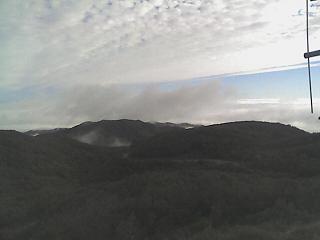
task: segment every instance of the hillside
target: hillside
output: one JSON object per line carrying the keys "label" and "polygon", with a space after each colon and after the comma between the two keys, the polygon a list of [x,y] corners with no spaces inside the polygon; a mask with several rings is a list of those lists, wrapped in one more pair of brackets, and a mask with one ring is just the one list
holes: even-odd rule
{"label": "hillside", "polygon": [[156,156],[167,157],[174,157],[178,156],[193,157],[234,158],[240,152],[245,153],[246,149],[251,152],[257,150],[261,150],[269,148],[279,147],[294,142],[298,139],[303,139],[311,136],[311,134],[290,126],[275,123],[253,122],[237,122],[233,123],[221,124],[203,127],[177,132],[169,132],[151,137],[144,142],[139,143],[135,146],[138,150],[141,146],[141,151],[137,155],[152,157]]}
{"label": "hillside", "polygon": [[133,142],[148,138],[154,135],[172,130],[173,128],[177,128],[181,129],[185,126],[189,127],[193,125],[183,125],[167,123],[166,124],[158,123],[148,123],[137,120],[129,120],[124,119],[120,120],[104,120],[97,122],[87,122],[83,123],[71,128],[67,129],[59,129],[40,131],[30,131],[25,134],[32,135],[56,135],[61,137],[65,137],[73,139],[83,143],[86,143],[92,145],[112,147],[126,147],[130,146]]}
{"label": "hillside", "polygon": [[320,136],[317,134],[311,134],[291,126],[285,125],[278,123],[256,122],[235,122],[195,128],[182,131],[172,131],[162,134],[156,135],[152,137],[136,143],[132,149],[132,155],[138,158],[163,158],[172,159],[176,158],[191,159],[218,159],[239,162],[261,169],[268,169],[274,171],[278,171],[301,175],[313,175],[320,172],[320,164],[315,160],[320,158]]}
{"label": "hillside", "polygon": [[[27,239],[33,240],[106,239],[122,240],[131,239],[144,240],[151,239],[158,240],[171,239],[206,240],[210,239],[227,240],[276,240],[319,239],[320,208],[318,204],[320,200],[319,136],[288,126],[276,123],[252,122],[238,122],[186,129],[174,126],[168,126],[157,123],[145,123],[138,121],[123,120],[81,124],[73,128],[47,132],[34,137],[13,131],[0,131],[0,239],[12,240]],[[101,135],[131,139],[132,145],[124,147],[108,147],[82,143],[72,137],[77,133],[82,134],[93,129],[97,131],[101,127]]]}

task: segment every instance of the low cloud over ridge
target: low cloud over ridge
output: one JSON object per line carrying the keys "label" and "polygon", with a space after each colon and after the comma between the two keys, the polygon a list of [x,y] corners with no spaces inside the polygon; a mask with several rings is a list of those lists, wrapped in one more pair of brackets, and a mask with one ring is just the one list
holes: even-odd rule
{"label": "low cloud over ridge", "polygon": [[[104,119],[119,119],[123,118],[134,119],[140,119],[146,121],[158,121],[185,122],[205,124],[211,124],[229,121],[248,120],[257,120],[279,122],[291,124],[309,131],[317,131],[318,121],[314,115],[309,114],[309,104],[308,99],[243,99],[237,89],[217,81],[208,82],[171,87],[160,85],[145,86],[140,88],[112,86],[106,87],[97,86],[69,88],[59,93],[49,101],[41,101],[41,96],[34,100],[12,104],[7,108],[1,107],[0,121],[3,128],[16,128],[20,129],[41,128],[68,127],[88,120],[97,121]],[[320,104],[320,100],[315,98],[315,104]]]}

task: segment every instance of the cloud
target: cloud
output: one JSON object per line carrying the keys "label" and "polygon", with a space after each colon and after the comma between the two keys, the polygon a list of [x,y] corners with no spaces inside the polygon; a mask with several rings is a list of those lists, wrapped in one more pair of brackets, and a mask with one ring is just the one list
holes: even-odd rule
{"label": "cloud", "polygon": [[[57,93],[50,101],[45,101],[45,96],[38,95],[34,100],[13,103],[9,106],[0,104],[0,128],[14,128],[22,130],[37,128],[69,127],[88,120],[97,121],[104,119],[119,119],[123,118],[134,119],[139,119],[147,121],[156,121],[185,122],[207,124],[244,120],[254,120],[280,122],[293,125],[309,131],[317,131],[318,127],[317,116],[309,114],[309,99],[276,99],[272,98],[256,99],[244,98],[238,90],[219,81],[211,81],[194,84],[188,84],[172,87],[165,87],[161,85],[152,85],[140,87],[124,86],[97,86],[69,88]],[[320,105],[320,99],[314,99],[316,105]],[[90,139],[95,136],[90,134]]]}
{"label": "cloud", "polygon": [[158,85],[148,86],[141,89],[121,88],[116,86],[112,87],[81,87],[64,92],[60,98],[62,101],[57,103],[52,115],[59,111],[59,115],[67,115],[71,121],[82,121],[88,119],[100,120],[101,119],[117,119],[121,118],[138,119],[149,121],[170,121],[179,122],[191,120],[198,117],[209,109],[216,111],[228,103],[233,101],[236,95],[235,90],[229,87],[225,87],[219,82],[214,82],[192,85],[181,86],[173,89],[164,89]]}
{"label": "cloud", "polygon": [[241,105],[248,105],[252,104],[250,105],[263,104],[276,104],[280,102],[280,99],[263,99],[259,98],[261,99],[239,99],[237,103]]}
{"label": "cloud", "polygon": [[198,121],[202,121],[201,117],[206,111],[213,112],[220,110],[234,101],[236,94],[233,88],[224,86],[219,82],[185,85],[174,88],[164,88],[158,85],[145,86],[141,88],[110,86],[103,87],[99,86],[82,87],[82,86],[65,89],[49,100],[44,101],[45,96],[38,96],[31,100],[4,105],[0,107],[1,112],[5,118],[0,119],[1,128],[10,128],[10,126],[15,126],[20,129],[25,128],[54,127],[71,126],[87,120],[97,121],[103,119],[117,119],[122,118],[135,119],[139,119],[147,121],[171,121],[175,122]]}
{"label": "cloud", "polygon": [[[310,112],[310,104],[309,99],[281,99],[283,100],[275,99],[246,99],[246,102],[241,102],[237,104],[233,105],[233,109],[227,113],[223,113],[208,115],[206,119],[213,119],[218,122],[233,121],[247,121],[248,119],[253,120],[265,121],[274,122],[280,122],[286,124],[290,124],[299,128],[312,132],[319,132],[319,125],[318,114],[320,113],[312,114]],[[314,99],[314,105],[320,105],[320,99]]]}
{"label": "cloud", "polygon": [[[141,1],[129,0],[68,0],[33,0],[29,1],[6,1],[2,3],[1,22],[1,32],[4,37],[0,39],[3,52],[2,79],[0,85],[13,87],[40,84],[68,85],[83,84],[105,84],[169,81],[211,75],[239,72],[299,63],[303,61],[301,55],[304,50],[304,16],[294,16],[305,6],[300,0],[249,0],[226,1],[222,0],[145,0]],[[316,13],[312,18],[313,34],[319,30],[319,17]]]}
{"label": "cloud", "polygon": [[[305,50],[305,33],[304,2],[298,0],[140,0],[32,0],[28,1],[1,1],[0,6],[0,69],[0,122],[1,128],[15,128],[19,129],[60,126],[68,126],[87,120],[126,118],[161,121],[188,121],[208,123],[241,119],[272,120],[290,122],[303,122],[302,113],[308,113],[308,105],[302,105],[299,109],[292,108],[289,101],[281,99],[277,102],[262,100],[248,100],[246,96],[238,96],[238,91],[217,83],[206,85],[199,84],[191,87],[187,84],[182,84],[172,89],[163,89],[158,83],[196,79],[207,76],[251,72],[270,71],[267,69],[281,69],[301,68],[303,60],[302,55]],[[312,8],[311,25],[311,49],[319,48],[320,15],[317,8]],[[305,119],[311,129],[315,126],[313,121]],[[149,84],[149,87],[138,87],[142,84]]]}

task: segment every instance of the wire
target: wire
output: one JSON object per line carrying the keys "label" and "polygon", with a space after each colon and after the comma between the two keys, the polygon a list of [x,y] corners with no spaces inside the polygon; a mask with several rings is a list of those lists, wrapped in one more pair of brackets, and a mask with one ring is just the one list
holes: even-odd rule
{"label": "wire", "polygon": [[[310,101],[311,113],[314,113],[313,102],[312,85],[311,67],[310,64],[310,57],[308,57],[308,69],[309,83]],[[306,0],[306,22],[307,28],[306,26],[307,42],[307,52],[309,55],[310,50],[309,37],[309,0]]]}

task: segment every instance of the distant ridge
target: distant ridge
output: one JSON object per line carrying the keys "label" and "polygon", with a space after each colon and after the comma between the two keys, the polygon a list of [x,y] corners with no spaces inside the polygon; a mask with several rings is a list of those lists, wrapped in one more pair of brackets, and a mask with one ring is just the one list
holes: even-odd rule
{"label": "distant ridge", "polygon": [[296,143],[306,139],[310,139],[312,134],[291,126],[278,123],[274,123],[253,121],[243,121],[241,122],[233,122],[200,127],[172,133],[170,132],[160,135],[155,136],[137,145],[135,149],[135,154],[140,157],[142,156],[147,157],[175,157],[179,156],[188,157],[202,157],[225,158],[244,158],[253,157],[246,155],[251,155],[258,151],[263,151],[271,147],[278,148],[283,145]]}
{"label": "distant ridge", "polygon": [[96,122],[85,122],[70,128],[60,128],[49,130],[35,130],[26,132],[26,134],[32,136],[47,135],[47,134],[70,138],[80,142],[98,146],[115,147],[128,147],[134,142],[174,129],[181,129],[195,127],[197,126],[195,125],[185,123],[181,124],[167,123],[151,123],[135,120],[122,119],[120,120],[103,120]]}

